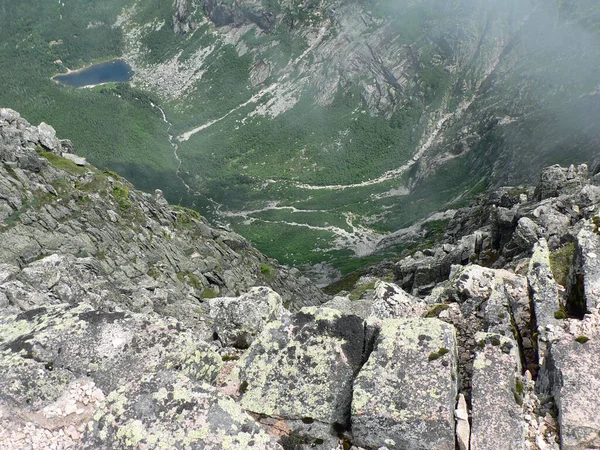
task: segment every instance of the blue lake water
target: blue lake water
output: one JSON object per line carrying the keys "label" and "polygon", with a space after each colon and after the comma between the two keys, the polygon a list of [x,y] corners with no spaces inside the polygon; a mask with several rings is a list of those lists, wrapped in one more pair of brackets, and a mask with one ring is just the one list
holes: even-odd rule
{"label": "blue lake water", "polygon": [[97,85],[102,83],[115,82],[127,82],[131,80],[133,72],[130,66],[122,60],[117,59],[110,61],[93,65],[81,70],[66,74],[56,75],[53,79],[63,84],[73,87],[80,87]]}

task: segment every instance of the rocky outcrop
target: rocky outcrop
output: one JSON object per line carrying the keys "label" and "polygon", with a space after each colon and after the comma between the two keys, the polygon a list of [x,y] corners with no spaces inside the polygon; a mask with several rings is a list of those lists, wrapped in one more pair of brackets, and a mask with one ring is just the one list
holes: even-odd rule
{"label": "rocky outcrop", "polygon": [[139,312],[153,311],[177,317],[187,324],[202,328],[207,306],[205,300],[218,295],[238,295],[255,285],[270,285],[282,296],[284,303],[292,309],[325,301],[326,297],[295,269],[280,267],[260,254],[242,237],[226,230],[211,227],[196,211],[168,206],[160,192],[153,195],[136,191],[128,182],[112,172],[101,171],[89,165],[81,166],[61,156],[63,146],[49,126],[33,127],[12,110],[1,109],[0,114],[0,213],[2,240],[0,259],[11,273],[1,281],[0,292],[11,311],[16,312],[42,305],[64,302],[84,301],[101,308],[124,308]]}
{"label": "rocky outcrop", "polygon": [[241,359],[235,375],[240,382],[241,405],[250,412],[284,420],[291,436],[314,447],[328,448],[338,440],[336,433],[349,427],[353,378],[366,359],[367,337],[363,320],[356,316],[342,314],[338,311],[326,308],[306,308],[291,317],[270,323]]}
{"label": "rocky outcrop", "polygon": [[[184,330],[176,320],[154,318],[122,312],[108,312],[97,310],[84,303],[73,305],[64,304],[33,309],[15,316],[0,315],[0,419],[4,433],[0,438],[3,448],[47,448],[54,441],[58,447],[93,448],[127,448],[142,445],[154,447],[168,444],[182,448],[200,443],[217,446],[229,440],[233,448],[273,449],[280,448],[275,441],[257,426],[232,400],[217,392],[214,386],[221,364],[221,357],[190,331]],[[68,430],[59,435],[45,430]]]}
{"label": "rocky outcrop", "polygon": [[542,390],[553,397],[557,407],[560,435],[561,449],[569,450],[573,449],[592,448],[600,446],[600,421],[596,412],[600,403],[599,369],[600,365],[600,315],[597,308],[593,314],[587,315],[583,321],[568,321],[564,327],[556,328],[550,338],[550,344],[544,366],[540,375],[540,383]]}

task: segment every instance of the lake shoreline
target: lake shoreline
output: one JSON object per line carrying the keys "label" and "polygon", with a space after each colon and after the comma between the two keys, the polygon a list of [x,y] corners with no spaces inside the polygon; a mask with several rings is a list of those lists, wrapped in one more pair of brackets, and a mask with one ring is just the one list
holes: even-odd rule
{"label": "lake shoreline", "polygon": [[123,58],[115,58],[108,60],[94,63],[78,69],[72,69],[66,68],[66,72],[58,73],[51,77],[51,80],[62,85],[77,88],[91,88],[110,83],[116,83],[131,82],[133,78],[134,70]]}

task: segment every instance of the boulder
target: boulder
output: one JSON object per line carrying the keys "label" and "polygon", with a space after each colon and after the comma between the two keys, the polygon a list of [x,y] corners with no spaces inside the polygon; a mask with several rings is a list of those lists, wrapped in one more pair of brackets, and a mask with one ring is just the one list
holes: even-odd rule
{"label": "boulder", "polygon": [[56,132],[54,128],[46,123],[42,122],[37,128],[39,133],[39,143],[49,151],[53,151],[58,149],[60,145],[59,141],[56,137]]}
{"label": "boulder", "polygon": [[559,296],[558,287],[555,281],[550,265],[550,255],[546,240],[542,238],[534,247],[534,251],[530,261],[527,275],[537,327],[538,337],[538,350],[540,357],[544,356],[546,348],[546,329],[548,325],[554,326],[558,326],[559,322],[555,316],[561,307],[559,300]]}
{"label": "boulder", "polygon": [[72,153],[68,153],[62,152],[62,157],[66,158],[74,163],[79,166],[86,166],[87,163],[85,158],[76,155]]}
{"label": "boulder", "polygon": [[209,315],[212,319],[214,332],[223,345],[245,349],[249,347],[252,342],[260,333],[266,324],[275,320],[280,320],[288,313],[282,305],[282,299],[278,294],[268,287],[256,287],[237,298],[217,298],[209,300]]}
{"label": "boulder", "polygon": [[572,165],[568,168],[564,168],[558,165],[553,165],[542,170],[540,177],[540,181],[536,189],[535,195],[538,200],[543,200],[547,198],[556,197],[565,194],[572,194],[580,190],[588,179],[588,169],[587,165],[583,164],[576,167]]}
{"label": "boulder", "polygon": [[88,425],[83,439],[88,442],[88,448],[193,448],[247,450],[282,450],[282,447],[230,398],[218,392],[211,385],[194,383],[186,376],[170,371],[162,371],[147,376],[138,382],[131,382],[108,394],[106,401],[95,413],[92,420]]}
{"label": "boulder", "polygon": [[352,382],[355,374],[363,364],[366,339],[364,321],[357,316],[341,314],[338,310],[312,307],[303,309],[294,315],[269,323],[240,360],[233,376],[240,384],[241,406],[252,413],[284,419],[291,434],[301,434],[311,441],[307,444],[318,445],[332,442],[332,431],[347,428],[350,420],[350,405],[352,397]]}
{"label": "boulder", "polygon": [[568,450],[591,449],[600,447],[600,416],[597,409],[600,404],[600,331],[596,331],[587,335],[573,335],[565,332],[558,340],[551,342],[545,364],[540,377],[542,386],[547,386],[557,405],[561,445],[561,450]]}
{"label": "boulder", "polygon": [[397,285],[382,281],[378,281],[375,286],[375,290],[371,308],[371,316],[382,319],[391,318],[401,318],[420,317],[426,310],[426,306],[423,301],[408,294]]}
{"label": "boulder", "polygon": [[32,409],[42,408],[59,397],[69,383],[80,377],[90,377],[100,389],[107,393],[130,381],[140,380],[144,374],[151,373],[164,369],[175,368],[193,380],[214,383],[221,367],[221,358],[191,332],[186,331],[173,319],[150,319],[144,316],[121,312],[105,312],[97,310],[84,303],[76,305],[59,305],[32,309],[17,315],[0,317],[0,403],[27,405]]}
{"label": "boulder", "polygon": [[48,442],[48,429],[60,434],[61,445],[79,448],[192,448],[281,449],[274,439],[265,433],[232,399],[221,394],[213,387],[221,367],[221,358],[192,332],[184,329],[175,320],[128,313],[99,311],[84,303],[76,305],[60,305],[38,308],[11,316],[0,316],[0,429],[5,431],[1,439],[9,448],[12,442],[19,442],[13,448],[36,447],[35,442]]}
{"label": "boulder", "polygon": [[458,377],[457,368],[457,351],[454,327],[437,319],[385,319],[381,324],[381,329],[375,345],[375,349],[359,373],[354,383],[354,394],[352,402],[352,429],[355,445],[371,448],[385,447],[389,449],[416,450],[430,449],[449,450],[455,448],[455,427],[454,414],[456,402]]}
{"label": "boulder", "polygon": [[520,450],[525,448],[525,431],[523,418],[523,398],[524,384],[521,378],[521,370],[520,359],[517,345],[515,341],[499,334],[491,333],[477,333],[475,337],[479,345],[473,367],[472,388],[472,413],[471,450]]}

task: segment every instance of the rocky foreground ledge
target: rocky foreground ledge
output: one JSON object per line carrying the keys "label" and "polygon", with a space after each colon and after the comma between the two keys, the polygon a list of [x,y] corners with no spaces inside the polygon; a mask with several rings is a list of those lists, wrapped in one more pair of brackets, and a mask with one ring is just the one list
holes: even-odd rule
{"label": "rocky foreground ledge", "polygon": [[0,115],[0,448],[323,449],[600,449],[600,216],[600,176],[589,176],[587,167],[546,169],[537,188],[503,189],[456,213],[438,244],[372,270],[331,301],[293,270],[282,268],[253,249],[243,238],[226,230],[211,228],[196,212],[169,206],[160,195],[142,194],[114,173],[99,171],[76,156],[69,141],[59,141],[50,126],[33,127],[13,111],[2,109]]}

